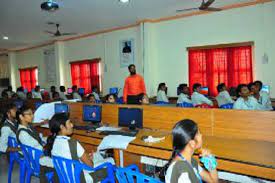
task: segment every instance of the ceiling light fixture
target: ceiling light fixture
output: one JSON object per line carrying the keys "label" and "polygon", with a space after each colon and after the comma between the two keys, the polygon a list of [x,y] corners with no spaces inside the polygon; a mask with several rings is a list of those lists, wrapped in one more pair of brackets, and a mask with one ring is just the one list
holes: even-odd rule
{"label": "ceiling light fixture", "polygon": [[3,38],[4,40],[8,40],[9,38],[7,36],[3,36]]}
{"label": "ceiling light fixture", "polygon": [[41,6],[40,6],[42,10],[52,12],[57,11],[55,10],[59,9],[59,7],[58,3],[53,1],[54,0],[49,0],[47,1],[42,3]]}
{"label": "ceiling light fixture", "polygon": [[130,1],[128,0],[119,0],[120,3],[128,3]]}

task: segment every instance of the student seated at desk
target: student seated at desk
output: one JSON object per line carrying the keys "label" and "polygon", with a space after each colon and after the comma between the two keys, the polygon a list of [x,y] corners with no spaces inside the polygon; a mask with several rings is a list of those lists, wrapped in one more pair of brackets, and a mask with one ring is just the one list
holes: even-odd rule
{"label": "student seated at desk", "polygon": [[28,99],[32,99],[32,92],[27,92],[26,97]]}
{"label": "student seated at desk", "polygon": [[99,89],[98,86],[93,86],[92,89],[93,87],[93,92],[92,93],[97,101],[100,101],[99,93]]}
{"label": "student seated at desk", "polygon": [[217,89],[219,93],[217,97],[216,98],[216,99],[220,108],[221,105],[232,103],[234,103],[233,99],[232,99],[227,90],[227,88],[225,84],[223,83],[222,83],[218,85],[217,88]]}
{"label": "student seated at desk", "polygon": [[8,88],[6,90],[7,93],[9,98],[12,98],[12,95],[16,93],[12,91],[12,86],[8,86]]}
{"label": "student seated at desk", "polygon": [[73,99],[77,99],[81,101],[82,101],[82,97],[80,96],[78,92],[77,87],[75,84],[73,87],[72,85],[72,92],[73,90],[72,96],[73,94]]}
{"label": "student seated at desk", "polygon": [[[25,106],[24,106],[18,111],[17,115],[17,119],[20,123],[18,127],[17,133],[16,136],[17,141],[19,144],[23,144],[34,148],[43,151],[43,142],[38,133],[31,125],[31,124],[33,120],[33,114],[32,109]],[[55,172],[53,165],[52,159],[48,156],[41,156],[39,162],[41,166],[40,167],[40,182],[47,182],[47,177],[46,179],[45,173],[50,172]],[[54,177],[55,183],[58,179],[55,175]]]}
{"label": "student seated at desk", "polygon": [[94,104],[96,104],[96,99],[94,95],[93,94],[89,94],[87,98],[87,102]]}
{"label": "student seated at desk", "polygon": [[111,104],[115,104],[117,99],[117,96],[114,94],[108,94],[107,96],[106,94],[105,101],[105,102]]}
{"label": "student seated at desk", "polygon": [[[58,113],[53,116],[49,123],[50,131],[52,132],[52,136],[48,138],[46,147],[45,151],[48,155],[53,156],[63,157],[63,158],[76,160],[88,165],[88,166],[92,167],[92,154],[88,154],[82,146],[77,140],[71,138],[70,136],[72,135],[73,131],[73,125],[71,121],[69,119],[69,115],[66,113]],[[88,172],[84,171],[84,174],[85,180],[81,180],[81,182],[93,182],[93,180],[91,176]]]}
{"label": "student seated at desk", "polygon": [[179,91],[180,93],[178,97],[177,104],[182,103],[188,103],[192,104],[192,100],[191,102],[190,97],[189,88],[187,84],[180,84],[179,87]]}
{"label": "student seated at desk", "polygon": [[255,81],[253,84],[251,89],[252,89],[253,96],[257,99],[258,103],[262,105],[265,111],[266,110],[273,110],[272,103],[270,97],[268,93],[264,91],[260,91],[262,90],[263,83],[260,81]]}
{"label": "student seated at desk", "polygon": [[193,120],[186,119],[177,123],[173,129],[172,133],[173,143],[173,149],[172,156],[169,161],[165,168],[165,183],[200,183],[203,181],[209,183],[214,183],[218,182],[218,174],[216,169],[210,170],[208,171],[202,168],[198,163],[193,157],[194,152],[200,149],[200,157],[203,157],[211,155],[209,151],[205,149],[201,149],[202,147],[202,136],[198,128],[198,126]]}
{"label": "student seated at desk", "polygon": [[249,90],[247,85],[243,84],[240,84],[237,88],[237,92],[239,96],[239,97],[235,103],[234,102],[233,109],[248,110],[263,110],[263,106],[257,102],[257,101],[254,97],[250,95],[250,90]]}
{"label": "student seated at desk", "polygon": [[61,101],[62,99],[60,97],[59,92],[56,92],[56,91],[52,93],[52,100],[55,101]]}
{"label": "student seated at desk", "polygon": [[167,88],[165,83],[160,83],[158,87],[157,98],[157,102],[166,102],[168,103],[169,101],[167,95]]}
{"label": "student seated at desk", "polygon": [[149,99],[147,95],[148,94],[140,94],[140,98],[139,101],[141,105],[149,105]]}
{"label": "student seated at desk", "polygon": [[41,86],[37,85],[32,93],[32,98],[37,99],[38,99],[42,100],[42,96],[40,91],[40,87]]}
{"label": "student seated at desk", "polygon": [[67,100],[67,98],[65,94],[66,90],[65,86],[60,86],[59,89],[60,90],[59,95],[62,100]]}
{"label": "student seated at desk", "polygon": [[206,97],[200,93],[201,85],[202,84],[196,83],[193,86],[193,93],[191,97],[192,102],[194,106],[200,105],[203,104],[207,104],[211,106],[213,106],[213,102]]}
{"label": "student seated at desk", "polygon": [[15,104],[9,103],[11,104],[6,105],[6,111],[5,111],[3,119],[4,119],[4,123],[1,129],[0,144],[0,152],[6,153],[11,152],[19,151],[20,149],[21,148],[16,148],[8,147],[8,138],[11,137],[16,138],[16,134],[18,127],[18,123],[16,119],[16,115],[17,109]]}
{"label": "student seated at desk", "polygon": [[22,86],[17,88],[17,92],[16,92],[19,98],[23,100],[27,99],[26,98],[26,94],[24,93],[24,89]]}

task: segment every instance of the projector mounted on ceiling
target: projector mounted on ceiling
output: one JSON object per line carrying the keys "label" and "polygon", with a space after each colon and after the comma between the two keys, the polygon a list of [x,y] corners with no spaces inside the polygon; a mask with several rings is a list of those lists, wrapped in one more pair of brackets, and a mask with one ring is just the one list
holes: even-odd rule
{"label": "projector mounted on ceiling", "polygon": [[54,0],[49,0],[47,1],[42,3],[41,5],[41,9],[45,11],[53,12],[59,9],[59,7],[58,3],[53,1]]}

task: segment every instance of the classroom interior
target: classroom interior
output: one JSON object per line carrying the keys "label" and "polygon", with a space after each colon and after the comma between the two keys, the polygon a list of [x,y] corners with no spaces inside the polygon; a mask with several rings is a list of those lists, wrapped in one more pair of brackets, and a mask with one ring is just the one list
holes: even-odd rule
{"label": "classroom interior", "polygon": [[[71,138],[78,140],[87,153],[95,153],[102,147],[102,156],[113,160],[111,168],[107,166],[110,182],[166,182],[158,176],[173,153],[172,131],[176,123],[184,119],[190,119],[197,123],[203,139],[203,147],[211,150],[216,159],[219,182],[237,182],[241,183],[266,182],[275,182],[275,111],[275,78],[273,74],[275,59],[275,0],[217,0],[212,2],[210,7],[220,8],[219,11],[200,10],[196,7],[203,5],[200,0],[130,0],[124,3],[119,0],[71,1],[57,1],[59,9],[51,11],[40,10],[41,1],[30,0],[24,3],[19,0],[12,1],[4,0],[0,8],[0,89],[1,95],[0,106],[1,118],[4,114],[6,107],[11,103],[15,104],[19,111],[23,104],[33,111],[35,130],[45,138],[52,135],[48,119],[58,113],[68,112],[74,129]],[[263,91],[269,95],[271,110],[237,110],[232,107],[221,108],[216,98],[218,94],[217,85],[224,82],[228,88],[236,88],[240,84],[248,84],[255,81],[263,81]],[[131,105],[124,101],[125,80],[129,75],[128,65],[134,64],[137,72],[144,79],[149,105]],[[184,83],[189,86],[190,97],[193,92],[193,86],[196,82],[201,84],[203,94],[213,102],[213,107],[179,105],[178,98],[181,92],[179,86]],[[21,182],[21,164],[16,162],[13,171],[9,169],[11,162],[8,152],[0,152],[0,177],[6,182]],[[18,96],[3,96],[8,86],[11,86],[14,93],[21,85],[26,96],[23,100]],[[165,82],[168,102],[158,101],[158,85]],[[67,100],[52,99],[51,86],[56,86],[57,94],[64,93]],[[136,179],[122,179],[121,171],[134,171]],[[122,135],[121,141],[129,141],[125,147],[115,138],[107,140],[109,135]],[[41,99],[34,98],[33,92],[36,85],[40,86]],[[74,100],[73,85],[77,85],[80,100]],[[109,94],[115,94],[116,103],[108,102]],[[38,175],[34,174],[30,182],[41,182]],[[91,93],[94,98],[94,92],[98,94],[99,100],[90,101]],[[194,151],[195,160],[200,161],[199,153]],[[136,166],[137,171],[126,169],[132,165]],[[28,173],[28,160],[23,157]],[[56,36],[56,30],[66,34]],[[60,86],[65,86],[65,92],[60,91]],[[31,98],[27,97],[27,92],[31,92]],[[59,177],[63,171],[56,171]],[[128,124],[122,124],[125,119]],[[152,136],[151,143],[148,136]],[[80,172],[76,179],[80,179]],[[7,176],[12,172],[11,178]],[[94,91],[95,86],[99,91]]]}

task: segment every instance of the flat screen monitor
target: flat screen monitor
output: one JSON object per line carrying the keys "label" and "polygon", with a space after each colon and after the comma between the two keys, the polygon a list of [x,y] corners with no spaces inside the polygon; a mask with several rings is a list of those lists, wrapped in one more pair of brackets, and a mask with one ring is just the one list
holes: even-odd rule
{"label": "flat screen monitor", "polygon": [[78,88],[78,92],[80,95],[84,95],[85,93],[85,88]]}
{"label": "flat screen monitor", "polygon": [[98,105],[84,105],[83,108],[83,121],[91,122],[96,123],[100,123],[101,121],[101,115],[102,107]]}
{"label": "flat screen monitor", "polygon": [[69,111],[69,106],[67,104],[61,103],[56,103],[55,106],[55,113],[68,113]]}
{"label": "flat screen monitor", "polygon": [[209,92],[209,88],[207,87],[201,87],[200,92],[202,95],[208,96]]}
{"label": "flat screen monitor", "polygon": [[18,100],[14,101],[14,103],[15,104],[17,109],[19,109],[23,107],[24,103],[24,101],[22,100]]}
{"label": "flat screen monitor", "polygon": [[36,110],[44,103],[42,101],[39,101],[35,102],[34,106],[35,104],[35,108]]}
{"label": "flat screen monitor", "polygon": [[118,88],[116,87],[112,88],[109,89],[109,94],[118,94]]}
{"label": "flat screen monitor", "polygon": [[68,88],[67,91],[68,94],[71,94],[73,92],[72,88]]}
{"label": "flat screen monitor", "polygon": [[131,122],[135,121],[134,125],[135,125],[136,128],[142,128],[143,126],[143,110],[139,108],[119,108],[119,126],[124,127],[128,127],[132,124],[134,124]]}
{"label": "flat screen monitor", "polygon": [[270,86],[268,85],[263,85],[261,91],[263,91],[269,93],[270,93]]}

